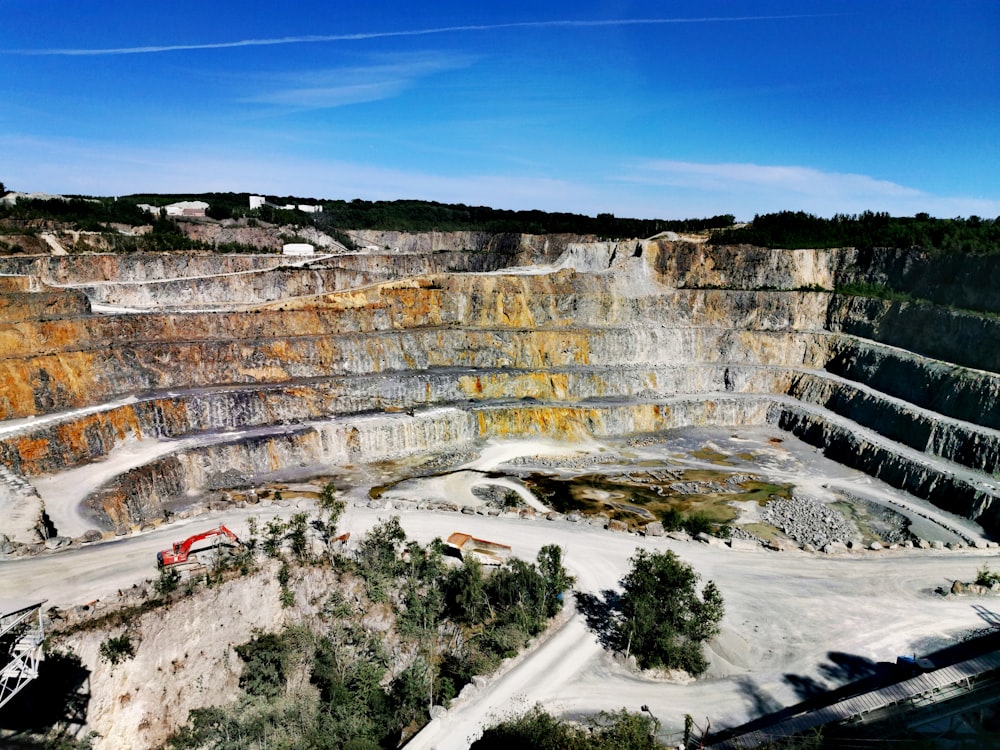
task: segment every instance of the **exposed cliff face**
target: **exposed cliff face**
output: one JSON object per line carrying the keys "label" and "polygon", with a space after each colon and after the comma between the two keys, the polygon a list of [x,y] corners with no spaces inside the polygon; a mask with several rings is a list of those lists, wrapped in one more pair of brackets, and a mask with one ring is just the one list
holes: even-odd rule
{"label": "exposed cliff face", "polygon": [[274,632],[289,624],[315,621],[331,590],[341,585],[331,569],[310,568],[297,571],[295,603],[289,607],[282,606],[275,562],[250,575],[193,593],[172,603],[168,609],[161,608],[135,617],[128,632],[136,649],[134,657],[114,666],[99,656],[102,640],[121,634],[120,630],[82,630],[64,638],[64,643],[90,667],[87,727],[98,736],[101,748],[161,747],[171,730],[183,725],[192,709],[232,702],[240,695],[239,682],[243,663],[234,648],[249,641],[260,632]]}
{"label": "exposed cliff face", "polygon": [[781,411],[778,424],[801,439],[822,448],[826,456],[840,463],[860,470],[914,495],[929,500],[940,508],[980,523],[989,534],[1000,534],[1000,517],[997,506],[997,485],[991,482],[984,486],[979,482],[930,464],[919,457],[900,452],[891,445],[877,442],[845,425],[833,423],[822,415],[810,414],[794,409]]}
{"label": "exposed cliff face", "polygon": [[1000,371],[1000,318],[982,316],[969,312],[936,307],[926,303],[894,302],[853,297],[836,297],[832,302],[829,314],[829,328],[876,341],[960,366],[995,372]]}
{"label": "exposed cliff face", "polygon": [[996,313],[1000,311],[1000,296],[996,293],[1000,285],[1000,256],[960,256],[932,255],[915,250],[871,249],[850,251],[837,274],[843,283],[862,282],[880,284],[941,305]]}
{"label": "exposed cliff face", "polygon": [[843,265],[845,250],[776,250],[746,246],[720,246],[679,242],[648,244],[654,257],[651,261],[661,281],[666,284],[689,288],[720,289],[769,289],[792,290],[812,287],[830,290],[835,286],[838,266]]}
{"label": "exposed cliff face", "polygon": [[956,420],[904,400],[890,397],[886,394],[839,378],[822,377],[814,372],[796,374],[787,392],[803,402],[818,405],[900,444],[985,473],[994,473],[1000,465],[1000,435],[994,431],[978,429],[967,421]]}
{"label": "exposed cliff face", "polygon": [[568,245],[575,242],[594,242],[596,237],[565,234],[537,235],[506,233],[497,234],[480,232],[444,232],[412,233],[372,230],[355,230],[348,233],[355,244],[364,247],[380,248],[395,252],[423,254],[450,252],[469,255],[486,254],[509,258],[507,265],[550,264],[563,255]]}
{"label": "exposed cliff face", "polygon": [[[998,528],[995,489],[974,479],[996,474],[1000,449],[1000,364],[988,344],[997,337],[995,321],[925,307],[841,297],[824,291],[857,271],[855,250],[782,251],[661,241],[583,242],[578,238],[357,232],[354,241],[371,248],[289,266],[278,256],[110,256],[2,259],[0,284],[0,461],[17,477],[54,473],[100,459],[130,440],[177,440],[154,460],[109,481],[87,501],[113,527],[154,519],[168,504],[233,481],[310,466],[364,463],[440,449],[456,450],[484,438],[542,434],[551,437],[622,436],[701,424],[778,423],[856,467]],[[149,312],[96,315],[91,305],[119,305]],[[551,263],[546,272],[503,269],[526,260]]]}

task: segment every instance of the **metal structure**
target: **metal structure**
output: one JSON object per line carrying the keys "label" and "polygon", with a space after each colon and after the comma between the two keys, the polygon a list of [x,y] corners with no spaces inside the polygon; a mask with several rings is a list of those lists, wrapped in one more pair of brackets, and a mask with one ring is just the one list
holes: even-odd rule
{"label": "metal structure", "polygon": [[44,638],[44,631],[41,607],[45,600],[0,601],[0,657],[3,661],[0,665],[0,709],[31,681],[37,678],[39,665],[43,658],[42,645]]}
{"label": "metal structure", "polygon": [[[852,697],[831,705],[802,713],[766,727],[751,731],[708,746],[714,750],[748,750],[803,733],[820,726],[834,724],[857,726],[891,719],[915,723],[911,717],[918,711],[926,711],[928,707],[942,707],[949,702],[961,698],[973,698],[973,704],[981,699],[992,702],[996,699],[1000,669],[1000,650],[929,672],[895,684]],[[932,718],[938,718],[948,712],[937,711]],[[962,705],[967,710],[969,701]]]}

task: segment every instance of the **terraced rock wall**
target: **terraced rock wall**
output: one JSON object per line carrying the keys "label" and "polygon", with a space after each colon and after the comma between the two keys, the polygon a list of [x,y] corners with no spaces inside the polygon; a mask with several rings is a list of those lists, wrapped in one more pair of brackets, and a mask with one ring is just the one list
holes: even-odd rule
{"label": "terraced rock wall", "polygon": [[[26,495],[23,480],[90,465],[132,444],[160,444],[150,460],[125,468],[83,499],[109,529],[148,523],[196,494],[305,468],[361,463],[468,446],[486,438],[537,435],[565,439],[642,434],[690,425],[774,424],[801,436],[842,461],[999,531],[997,498],[999,364],[990,346],[998,330],[992,318],[973,315],[970,327],[950,311],[921,304],[918,315],[891,302],[841,297],[828,291],[858,272],[856,250],[783,251],[662,241],[588,242],[573,238],[355,233],[374,250],[301,260],[296,268],[273,256],[164,256],[21,258],[0,261],[0,322],[0,458],[10,478],[0,483],[0,509],[42,503]],[[23,540],[38,532],[22,520],[10,533]],[[533,267],[505,268],[530,259]]]}

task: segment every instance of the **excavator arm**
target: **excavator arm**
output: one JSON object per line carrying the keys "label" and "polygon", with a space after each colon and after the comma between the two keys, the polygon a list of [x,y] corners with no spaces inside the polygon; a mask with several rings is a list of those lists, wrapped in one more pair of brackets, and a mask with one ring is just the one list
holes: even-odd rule
{"label": "excavator arm", "polygon": [[223,536],[235,544],[240,544],[240,540],[236,534],[223,525],[219,527],[194,535],[182,541],[174,543],[171,549],[164,550],[157,553],[158,567],[165,567],[185,562],[188,558],[193,545],[200,541],[217,536]]}

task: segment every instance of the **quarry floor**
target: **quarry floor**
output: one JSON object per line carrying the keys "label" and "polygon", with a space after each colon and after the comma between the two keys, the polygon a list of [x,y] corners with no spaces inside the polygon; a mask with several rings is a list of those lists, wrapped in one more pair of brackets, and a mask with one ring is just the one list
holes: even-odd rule
{"label": "quarry floor", "polygon": [[[955,579],[972,580],[981,566],[1000,567],[996,549],[854,551],[832,555],[800,551],[740,550],[696,542],[610,531],[589,523],[417,510],[414,502],[393,509],[393,496],[413,501],[447,499],[460,505],[477,503],[471,489],[488,471],[500,484],[541,456],[564,468],[568,457],[578,456],[575,471],[599,472],[627,453],[630,462],[667,457],[677,465],[720,466],[693,455],[707,444],[724,450],[738,443],[753,449],[756,473],[772,481],[790,482],[803,494],[824,500],[835,488],[886,502],[921,519],[929,539],[937,532],[945,540],[956,531],[974,540],[982,533],[970,522],[950,516],[859,473],[826,460],[812,448],[781,432],[689,429],[671,434],[665,442],[633,443],[628,450],[616,443],[565,444],[529,440],[487,444],[458,471],[414,479],[420,472],[403,464],[343,470],[338,477],[350,480],[348,508],[338,527],[356,537],[387,516],[398,515],[408,535],[423,543],[460,531],[513,546],[513,554],[531,560],[544,544],[561,544],[577,590],[603,600],[629,567],[628,559],[637,548],[673,551],[722,591],[726,608],[721,634],[709,645],[709,673],[697,681],[637,673],[605,651],[572,600],[564,616],[536,646],[477,689],[467,691],[407,746],[415,748],[466,748],[486,724],[539,702],[558,714],[573,716],[624,707],[636,712],[644,704],[663,723],[663,739],[683,728],[683,715],[690,713],[701,727],[708,718],[714,731],[802,701],[806,689],[835,687],[856,677],[853,667],[894,661],[898,654],[926,653],[965,639],[988,628],[1000,618],[1000,600],[940,595]],[[39,597],[60,608],[92,601],[155,575],[155,553],[176,540],[221,522],[244,535],[250,515],[264,520],[298,511],[293,491],[291,506],[254,506],[185,519],[153,530],[81,548],[0,563],[0,598]],[[86,494],[86,484],[158,447],[136,445],[83,474],[59,479],[70,498]],[[40,483],[55,525],[81,523],[72,501],[49,504],[62,488]],[[410,477],[390,490],[378,507],[369,507],[370,488]],[[748,465],[732,465],[733,472],[752,470]]]}

